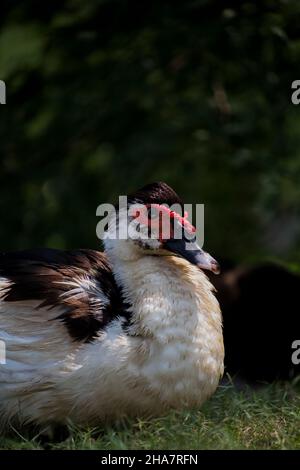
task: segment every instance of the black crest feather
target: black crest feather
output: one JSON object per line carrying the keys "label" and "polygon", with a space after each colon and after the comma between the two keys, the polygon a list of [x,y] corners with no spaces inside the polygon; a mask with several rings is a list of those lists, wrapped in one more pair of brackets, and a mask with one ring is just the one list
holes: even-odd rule
{"label": "black crest feather", "polygon": [[128,196],[128,200],[129,204],[133,203],[146,204],[167,204],[169,207],[175,204],[179,204],[182,208],[183,202],[177,194],[170,186],[163,182],[155,182],[146,185],[140,189],[133,193]]}

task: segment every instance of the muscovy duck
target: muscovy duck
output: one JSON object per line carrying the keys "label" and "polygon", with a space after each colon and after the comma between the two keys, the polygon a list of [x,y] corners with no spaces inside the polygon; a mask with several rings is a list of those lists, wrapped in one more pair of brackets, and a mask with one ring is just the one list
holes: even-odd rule
{"label": "muscovy duck", "polygon": [[[202,269],[218,271],[218,263],[191,240],[165,239],[158,234],[157,239],[104,239],[104,253],[86,249],[63,251],[52,249],[42,249],[0,254],[0,340],[5,343],[6,363],[0,365],[0,422],[3,427],[28,423],[39,425],[65,424],[70,421],[80,424],[93,424],[127,415],[140,416],[158,415],[171,408],[198,407],[215,391],[223,371],[224,352],[220,309],[211,285]],[[166,183],[152,183],[128,197],[128,207],[137,204],[162,206],[183,203],[177,195]],[[171,222],[189,230],[192,226],[177,213],[172,213]],[[146,217],[144,224],[143,229],[148,230]],[[118,212],[118,225],[121,219]]]}

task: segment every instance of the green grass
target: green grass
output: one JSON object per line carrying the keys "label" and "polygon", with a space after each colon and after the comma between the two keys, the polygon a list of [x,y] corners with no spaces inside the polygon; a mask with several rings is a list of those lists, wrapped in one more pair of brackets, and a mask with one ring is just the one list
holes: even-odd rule
{"label": "green grass", "polygon": [[[267,386],[255,391],[250,390],[238,391],[232,386],[220,387],[215,395],[199,410],[180,412],[172,412],[166,416],[154,419],[128,421],[97,429],[73,429],[71,437],[61,444],[51,444],[52,449],[164,449],[168,450],[181,449],[300,449],[300,394],[296,387],[288,384],[277,384],[271,386]],[[0,449],[42,449],[36,438],[29,440],[26,436],[16,435],[10,438],[1,437],[0,442]]]}

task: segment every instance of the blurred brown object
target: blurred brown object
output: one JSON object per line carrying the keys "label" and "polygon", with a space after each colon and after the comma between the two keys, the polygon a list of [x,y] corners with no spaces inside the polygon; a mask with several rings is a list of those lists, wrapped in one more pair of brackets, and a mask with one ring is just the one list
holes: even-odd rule
{"label": "blurred brown object", "polygon": [[272,264],[263,264],[252,267],[234,266],[227,262],[223,262],[223,273],[219,276],[210,275],[210,279],[216,288],[223,315],[225,351],[225,371],[233,377],[237,376],[251,382],[271,382],[278,379],[286,380],[295,378],[300,372],[300,365],[292,363],[292,343],[300,338],[300,318],[299,305],[300,277],[280,265]]}

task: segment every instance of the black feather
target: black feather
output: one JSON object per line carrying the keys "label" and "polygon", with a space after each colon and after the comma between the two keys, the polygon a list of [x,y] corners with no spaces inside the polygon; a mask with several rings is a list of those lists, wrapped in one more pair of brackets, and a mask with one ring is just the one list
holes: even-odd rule
{"label": "black feather", "polygon": [[166,204],[170,206],[177,204],[183,207],[183,202],[174,190],[164,182],[155,182],[145,186],[133,193],[128,196],[128,203],[151,204]]}

